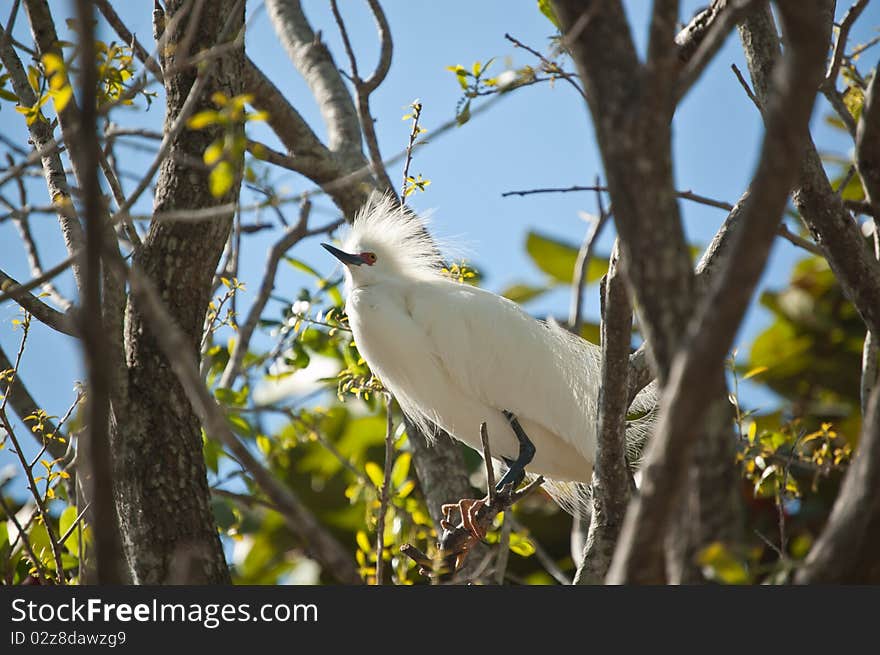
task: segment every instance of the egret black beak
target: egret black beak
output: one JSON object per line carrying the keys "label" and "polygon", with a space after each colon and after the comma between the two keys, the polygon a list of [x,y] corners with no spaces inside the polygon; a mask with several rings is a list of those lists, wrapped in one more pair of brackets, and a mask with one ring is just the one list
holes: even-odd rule
{"label": "egret black beak", "polygon": [[359,266],[363,264],[364,262],[360,256],[348,253],[326,243],[322,243],[321,245],[334,256],[346,265],[352,265]]}

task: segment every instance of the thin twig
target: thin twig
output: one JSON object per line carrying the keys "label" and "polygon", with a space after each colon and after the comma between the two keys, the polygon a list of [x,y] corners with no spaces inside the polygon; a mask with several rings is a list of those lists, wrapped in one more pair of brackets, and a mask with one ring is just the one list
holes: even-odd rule
{"label": "thin twig", "polygon": [[[595,185],[584,186],[578,185],[574,185],[567,187],[551,187],[522,190],[514,190],[503,192],[500,197],[519,196],[526,196],[535,194],[552,193],[587,192],[608,192],[607,186]],[[689,190],[676,191],[676,196],[682,199],[705,205],[714,207],[728,211],[732,210],[734,206],[729,203],[697,194]]]}
{"label": "thin twig", "polygon": [[496,493],[495,486],[495,480],[494,469],[488,435],[486,422],[482,422],[480,426],[480,435],[486,473],[488,497],[490,504],[494,502]]}
{"label": "thin twig", "polygon": [[380,60],[376,69],[367,81],[361,78],[358,71],[357,62],[343,19],[337,5],[337,0],[331,0],[331,9],[342,37],[344,46],[352,71],[349,78],[355,87],[356,102],[358,117],[370,157],[373,173],[384,188],[393,195],[394,189],[386,169],[382,164],[382,159],[370,106],[370,95],[386,77],[391,61],[393,44],[389,27],[384,13],[377,0],[369,0],[370,7],[376,21],[380,37]]}
{"label": "thin twig", "polygon": [[79,332],[74,322],[69,314],[60,312],[47,305],[28,291],[23,290],[23,286],[0,269],[0,290],[4,290],[8,294],[23,308],[45,325],[63,334],[76,337]]}
{"label": "thin twig", "polygon": [[79,524],[90,507],[92,503],[86,503],[85,507],[80,511],[73,522],[62,536],[58,540],[60,545],[63,545]]}
{"label": "thin twig", "polygon": [[506,575],[510,552],[510,540],[512,527],[512,523],[510,515],[513,511],[506,511],[503,522],[499,541],[495,567],[495,583],[502,586]]}
{"label": "thin twig", "polygon": [[308,234],[308,220],[312,204],[306,198],[300,208],[299,219],[295,225],[287,229],[284,235],[273,245],[268,254],[264,273],[258,294],[251,307],[244,324],[240,326],[238,338],[234,346],[227,365],[219,382],[220,387],[230,388],[240,373],[241,366],[248,349],[253,334],[274,287],[277,270],[280,261],[287,251]]}
{"label": "thin twig", "polygon": [[576,80],[577,76],[562,69],[559,65],[543,56],[541,53],[528,46],[506,32],[504,38],[511,42],[515,46],[525,50],[540,60],[544,71],[548,73],[562,78],[574,88],[582,98],[587,99],[586,94]]}
{"label": "thin twig", "polygon": [[[55,561],[58,580],[64,582],[64,570],[61,558],[61,551],[56,538],[51,529],[50,517],[42,497],[39,492],[32,470],[29,466],[23,451],[5,411],[6,401],[11,386],[10,382],[0,408],[0,422],[12,445],[28,483],[28,487],[40,513],[40,518],[45,526],[50,543],[50,547]],[[22,324],[23,333],[12,374],[13,378],[17,376],[29,331],[29,321],[27,317]]]}
{"label": "thin twig", "polygon": [[575,334],[580,334],[583,320],[582,312],[584,297],[584,292],[588,275],[589,265],[598,238],[610,215],[605,210],[601,195],[602,191],[597,177],[595,188],[599,215],[593,218],[589,229],[579,250],[575,265],[573,280],[573,292],[570,306],[569,321],[569,329]]}
{"label": "thin twig", "polygon": [[393,397],[387,393],[386,398],[386,425],[384,469],[383,482],[379,500],[380,501],[377,518],[376,585],[382,585],[384,576],[384,551],[385,545],[384,540],[385,522],[390,496],[391,477],[394,458],[394,430],[392,409]]}
{"label": "thin twig", "polygon": [[[556,563],[552,557],[537,540],[532,539],[531,542],[535,549],[535,555],[547,573],[562,585],[571,585],[572,581]],[[525,526],[510,511],[509,516],[505,514],[505,523],[509,519],[513,528],[518,531],[524,530]]]}
{"label": "thin twig", "polygon": [[857,0],[848,10],[841,22],[836,39],[832,57],[823,84],[833,88],[835,87],[837,78],[843,58],[850,30],[857,19],[867,5],[869,0]]}
{"label": "thin twig", "polygon": [[742,73],[736,64],[731,64],[731,68],[737,79],[749,98],[758,110],[762,111],[761,105]]}
{"label": "thin twig", "polygon": [[403,183],[401,195],[401,204],[405,205],[408,193],[409,170],[412,159],[413,148],[420,133],[419,122],[422,108],[422,104],[416,99],[411,105],[413,111],[412,116],[412,127],[408,144],[406,148],[406,155],[403,173]]}
{"label": "thin twig", "polygon": [[[32,561],[34,569],[36,570],[38,579],[45,584],[49,584],[49,578],[43,568],[42,562],[36,555],[31,544],[28,536],[25,531],[26,528],[21,525],[16,515],[7,504],[1,492],[0,494],[0,505],[7,517],[13,524],[16,528],[17,534],[21,539],[25,549]],[[35,512],[32,517],[36,514]]]}

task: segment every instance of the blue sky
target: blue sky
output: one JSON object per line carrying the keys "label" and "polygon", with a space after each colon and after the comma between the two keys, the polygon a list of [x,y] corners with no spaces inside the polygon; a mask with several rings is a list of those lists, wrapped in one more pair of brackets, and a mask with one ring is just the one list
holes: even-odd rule
{"label": "blue sky", "polygon": [[[484,286],[497,291],[516,281],[539,283],[544,277],[524,252],[525,235],[531,228],[579,244],[587,227],[577,212],[595,210],[593,194],[544,195],[521,198],[501,198],[504,190],[591,183],[602,170],[588,113],[581,97],[566,85],[536,85],[510,94],[489,111],[419,150],[410,170],[432,180],[426,193],[411,196],[411,204],[419,210],[434,209],[433,230],[463,245],[485,276]],[[372,104],[382,151],[387,158],[405,147],[410,124],[400,120],[415,97],[423,103],[422,125],[429,130],[453,117],[460,90],[454,75],[444,67],[497,57],[494,70],[536,63],[533,58],[504,39],[505,32],[543,52],[554,29],[531,1],[432,2],[427,0],[386,0],[385,7],[396,43],[389,79],[374,94]],[[746,70],[738,40],[734,33],[677,112],[674,143],[677,186],[734,203],[748,183],[762,135],[759,116],[730,71],[731,62]],[[34,323],[22,370],[31,391],[51,414],[62,414],[74,397],[73,382],[82,375],[76,343]],[[248,51],[322,137],[325,130],[307,88],[280,47],[260,2],[248,2],[248,14],[253,18],[247,35]],[[365,2],[342,0],[341,5],[362,70],[370,70],[378,55],[376,33]],[[724,211],[682,202],[688,238],[697,244],[706,245],[724,217]],[[240,278],[256,288],[268,246],[278,233],[267,231],[246,239]],[[21,281],[30,277],[23,249],[10,222],[0,224],[3,269]],[[341,67],[348,68],[326,0],[306,0],[303,4],[314,28],[322,31]],[[762,283],[764,289],[783,286],[800,252],[783,240],[778,241]],[[55,218],[40,215],[31,220],[46,265],[65,257]],[[120,14],[148,47],[151,43],[151,3],[116,2]],[[828,108],[823,101],[814,112],[814,138],[822,151],[846,153],[851,145],[821,121]],[[113,119],[122,126],[161,128],[163,104],[160,99],[149,112],[119,110]],[[560,289],[527,306],[537,316],[567,314],[569,292]],[[13,356],[20,336],[9,324],[18,314],[15,304],[0,305],[0,345]],[[643,53],[650,2],[643,0],[625,2],[639,48]],[[24,120],[7,102],[0,112],[0,132],[20,143],[25,143]],[[315,241],[297,246],[294,255],[328,274],[335,265]],[[877,3],[871,3],[853,31],[854,42],[863,42],[875,34],[880,18]],[[766,311],[752,308],[737,341],[746,345],[769,322]],[[282,193],[295,193],[312,188],[306,179],[278,170],[273,175]],[[124,170],[143,171],[151,157],[137,150],[119,148],[118,157]],[[311,281],[283,267],[276,286],[291,295]],[[746,401],[765,408],[773,397],[756,387],[745,387]],[[48,202],[42,178],[28,182],[32,205]],[[314,224],[334,215],[331,203],[322,197],[315,201]],[[595,320],[598,310],[597,288],[588,290],[587,316]],[[51,2],[59,23],[72,10],[70,2]],[[682,1],[684,21],[706,2]],[[21,11],[15,33],[23,41],[29,41],[25,17]],[[599,243],[598,252],[608,253],[614,235],[609,228]],[[135,206],[139,213],[150,213],[151,200],[148,195]],[[268,130],[257,128],[254,134],[277,147]],[[71,279],[60,277],[60,288],[71,291]],[[390,170],[393,181],[402,178],[399,164]],[[1,1],[0,15],[8,15],[9,0]],[[102,38],[109,41],[116,37],[103,27]],[[137,182],[123,181],[129,191]],[[1,190],[15,197],[12,187]]]}

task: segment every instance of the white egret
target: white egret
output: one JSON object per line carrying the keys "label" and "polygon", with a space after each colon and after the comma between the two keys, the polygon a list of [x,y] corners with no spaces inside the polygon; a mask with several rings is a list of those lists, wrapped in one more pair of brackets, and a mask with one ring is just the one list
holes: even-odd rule
{"label": "white egret", "polygon": [[[355,219],[340,249],[327,244],[321,244],[344,264],[347,296],[346,309],[356,345],[373,372],[392,393],[411,420],[424,429],[432,422],[459,440],[480,452],[480,424],[486,421],[493,458],[501,457],[509,468],[497,485],[522,482],[526,465],[532,474],[541,474],[550,481],[546,487],[569,512],[582,500],[582,492],[591,477],[596,448],[596,417],[600,375],[599,348],[554,324],[537,320],[512,301],[488,291],[457,282],[442,272],[443,261],[423,222],[391,198],[374,194]],[[628,429],[629,440],[641,438],[645,426],[637,422]]]}

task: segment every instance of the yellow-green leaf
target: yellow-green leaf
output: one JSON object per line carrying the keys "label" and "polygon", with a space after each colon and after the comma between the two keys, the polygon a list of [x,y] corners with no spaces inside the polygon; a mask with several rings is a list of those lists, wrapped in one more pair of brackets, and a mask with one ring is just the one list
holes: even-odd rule
{"label": "yellow-green leaf", "polygon": [[367,462],[365,466],[365,471],[368,477],[377,488],[381,488],[384,481],[384,471],[379,465],[373,462]]}
{"label": "yellow-green leaf", "polygon": [[743,377],[742,380],[747,380],[760,374],[768,370],[769,367],[765,366],[757,366],[748,371]]}
{"label": "yellow-green leaf", "polygon": [[206,165],[211,166],[220,160],[223,154],[223,140],[217,139],[206,148],[203,154],[203,160]]}
{"label": "yellow-green leaf", "polygon": [[391,483],[393,488],[397,488],[401,486],[406,479],[410,468],[411,456],[410,452],[404,452],[398,456],[394,463],[391,474]]}
{"label": "yellow-green leaf", "polygon": [[367,535],[364,531],[360,530],[356,534],[356,541],[358,546],[360,550],[366,553],[371,552],[373,548]]}
{"label": "yellow-green leaf", "polygon": [[698,563],[702,566],[704,574],[708,578],[726,584],[747,584],[750,580],[749,572],[743,563],[730,552],[725,545],[720,542],[714,542],[699,552],[697,557]]}
{"label": "yellow-green leaf", "polygon": [[212,170],[209,176],[209,185],[211,194],[215,197],[220,197],[227,193],[233,185],[234,181],[234,171],[233,166],[228,162],[221,160]]}
{"label": "yellow-green leaf", "polygon": [[202,129],[218,122],[220,118],[219,112],[212,110],[204,110],[195,114],[187,120],[187,126],[191,129]]}

